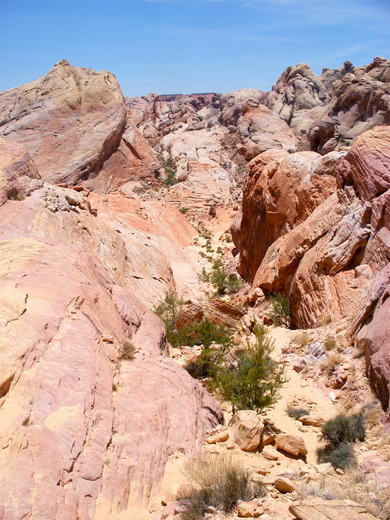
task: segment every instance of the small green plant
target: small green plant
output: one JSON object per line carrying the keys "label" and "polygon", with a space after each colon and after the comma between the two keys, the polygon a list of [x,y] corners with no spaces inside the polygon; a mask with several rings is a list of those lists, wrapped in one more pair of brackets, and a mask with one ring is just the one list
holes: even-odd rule
{"label": "small green plant", "polygon": [[172,170],[166,170],[167,176],[164,182],[167,187],[170,187],[176,184],[178,181],[176,177],[176,172]]}
{"label": "small green plant", "polygon": [[244,409],[250,409],[259,411],[274,404],[279,396],[279,391],[284,381],[284,369],[271,359],[270,353],[273,348],[273,343],[268,337],[264,328],[257,325],[253,328],[257,340],[253,346],[248,343],[247,347],[236,360],[221,366],[217,373],[214,386],[223,398],[228,400],[232,403],[233,413],[237,410]]}
{"label": "small green plant", "polygon": [[174,165],[170,157],[169,158],[165,160],[162,155],[163,154],[159,154],[158,157],[160,161],[161,165],[165,172],[167,176],[164,182],[164,184],[168,187],[170,187],[177,183],[178,181],[176,177],[176,172],[174,169]]}
{"label": "small green plant", "polygon": [[240,289],[242,285],[242,283],[236,274],[227,274],[224,267],[222,260],[219,258],[213,260],[212,266],[209,272],[203,269],[200,277],[201,281],[213,283],[212,284],[216,287],[218,295],[229,294],[237,293]]}
{"label": "small green plant", "polygon": [[345,470],[356,466],[356,461],[354,453],[353,446],[349,443],[340,443],[337,447],[333,448],[327,446],[323,448],[318,448],[317,451],[318,463],[325,463],[330,462],[335,469],[339,468]]}
{"label": "small green plant", "polygon": [[306,415],[309,415],[309,411],[305,409],[292,407],[290,407],[286,409],[286,411],[289,416],[289,417],[297,419]]}
{"label": "small green plant", "polygon": [[160,317],[164,323],[166,332],[167,340],[172,344],[177,333],[176,328],[176,320],[181,308],[185,303],[183,299],[177,297],[173,291],[169,291],[153,310]]}
{"label": "small green plant", "polygon": [[287,297],[279,293],[270,297],[270,303],[271,309],[267,315],[273,322],[277,326],[289,328],[291,320],[291,312],[288,304]]}
{"label": "small green plant", "polygon": [[235,508],[239,500],[248,501],[256,497],[261,497],[265,495],[264,487],[260,484],[251,482],[251,474],[239,461],[235,461],[232,457],[219,455],[209,455],[205,457],[192,460],[185,465],[185,473],[191,484],[188,490],[178,497],[180,505],[184,506],[185,510],[181,514],[181,520],[200,520],[207,514],[210,507],[229,513]]}
{"label": "small green plant", "polygon": [[200,322],[192,323],[182,328],[174,335],[172,343],[173,346],[189,346],[202,345],[207,348],[211,346],[212,343],[231,346],[232,342],[232,333],[223,325],[219,325],[210,321],[207,317]]}
{"label": "small green plant", "polygon": [[137,351],[135,347],[131,341],[129,340],[125,340],[122,345],[119,357],[120,360],[133,360],[135,356],[136,351]]}
{"label": "small green plant", "polygon": [[340,414],[326,422],[322,427],[322,438],[326,443],[324,447],[317,449],[318,462],[330,462],[336,470],[338,468],[344,469],[355,466],[356,464],[352,443],[358,440],[363,441],[365,438],[365,419],[363,413],[359,413],[351,416]]}
{"label": "small green plant", "polygon": [[324,342],[324,346],[327,351],[328,351],[332,350],[336,348],[337,344],[336,340],[332,339],[331,340],[327,340]]}
{"label": "small green plant", "polygon": [[179,209],[180,213],[185,214],[189,211],[189,208],[185,207],[182,207]]}

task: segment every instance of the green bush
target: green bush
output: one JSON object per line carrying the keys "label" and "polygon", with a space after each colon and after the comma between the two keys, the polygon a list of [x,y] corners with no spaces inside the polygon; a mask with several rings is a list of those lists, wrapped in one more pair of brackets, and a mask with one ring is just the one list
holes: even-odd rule
{"label": "green bush", "polygon": [[210,507],[229,513],[235,508],[239,500],[248,501],[265,495],[263,485],[251,483],[250,472],[244,468],[241,462],[235,461],[230,457],[210,455],[203,458],[191,460],[185,467],[185,473],[191,483],[190,489],[178,497],[180,504],[186,509],[181,515],[181,520],[197,520],[202,519]]}
{"label": "green bush", "polygon": [[290,407],[286,410],[289,417],[293,418],[298,419],[303,416],[308,415],[309,415],[309,411],[305,409],[299,408]]}
{"label": "green bush", "polygon": [[174,166],[173,162],[170,157],[167,159],[165,161],[161,153],[160,155],[159,153],[158,157],[160,161],[161,165],[165,172],[167,176],[164,182],[167,187],[169,187],[177,183],[178,181],[176,177],[176,171],[174,170]]}
{"label": "green bush", "polygon": [[200,279],[205,282],[209,282],[216,286],[217,291],[217,295],[230,294],[238,292],[242,285],[240,280],[236,274],[226,274],[224,266],[222,260],[218,258],[214,260],[210,271],[208,272],[203,268]]}
{"label": "green bush", "polygon": [[284,381],[284,369],[277,364],[269,355],[273,347],[273,343],[269,339],[266,334],[264,327],[255,326],[256,344],[252,346],[248,344],[247,349],[240,355],[238,359],[229,363],[222,365],[217,372],[214,387],[220,393],[223,398],[228,400],[232,403],[233,413],[238,409],[252,409],[258,411],[270,406],[275,403],[279,395],[279,391]]}
{"label": "green bush", "polygon": [[267,315],[273,322],[276,326],[280,326],[284,327],[289,328],[291,320],[291,312],[288,303],[287,299],[283,294],[278,293],[278,294],[271,296],[270,300],[271,308]]}
{"label": "green bush", "polygon": [[187,346],[204,345],[207,349],[213,342],[221,345],[231,345],[232,341],[232,333],[223,325],[219,325],[212,322],[207,317],[200,322],[191,324],[184,327],[172,336],[171,344],[174,346]]}
{"label": "green bush", "polygon": [[326,442],[325,447],[317,449],[317,455],[319,462],[330,462],[335,469],[340,468],[343,470],[356,464],[352,443],[358,440],[363,441],[365,438],[365,419],[363,413],[359,413],[348,417],[341,414],[327,421],[322,427],[322,438]]}
{"label": "green bush", "polygon": [[336,348],[337,344],[336,340],[332,339],[334,340],[327,340],[324,342],[324,346],[327,351],[331,350],[335,348]]}
{"label": "green bush", "polygon": [[325,463],[330,462],[335,469],[339,468],[343,470],[356,466],[356,460],[352,444],[348,442],[344,442],[333,448],[327,446],[324,448],[318,448],[317,451],[318,463]]}
{"label": "green bush", "polygon": [[365,438],[365,423],[363,414],[359,413],[349,417],[341,413],[332,419],[326,421],[322,428],[322,436],[329,446],[334,447],[347,442],[353,442],[358,439],[362,442]]}
{"label": "green bush", "polygon": [[164,323],[166,332],[167,339],[171,344],[176,336],[176,320],[181,308],[185,303],[183,299],[177,297],[173,291],[169,291],[165,296],[153,310],[160,317]]}

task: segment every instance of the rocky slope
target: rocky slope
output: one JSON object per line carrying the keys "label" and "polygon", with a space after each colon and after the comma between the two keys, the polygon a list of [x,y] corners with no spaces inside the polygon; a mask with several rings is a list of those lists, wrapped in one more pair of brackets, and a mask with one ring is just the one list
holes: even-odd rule
{"label": "rocky slope", "polygon": [[[1,344],[1,461],[0,518],[93,518],[126,509],[130,501],[148,497],[163,474],[167,455],[179,449],[193,454],[200,447],[205,431],[222,420],[218,407],[204,389],[167,356],[162,322],[135,297],[130,277],[141,274],[136,265],[138,256],[145,262],[146,252],[141,241],[144,234],[133,226],[133,234],[138,231],[137,240],[126,239],[97,216],[85,193],[47,185],[38,178],[37,169],[27,152],[21,146],[2,140],[1,148],[2,205],[0,209]],[[143,267],[145,277],[154,268],[154,276],[160,277],[165,264],[170,265],[160,249],[159,257],[150,244],[152,262]],[[126,360],[126,343],[129,339],[137,353]],[[148,285],[145,279],[143,286],[145,302]],[[188,231],[184,225],[184,237]]]}
{"label": "rocky slope", "polygon": [[308,136],[311,150],[325,154],[377,125],[390,124],[390,118],[390,62],[385,58],[377,57],[370,65],[355,67],[348,60],[341,68],[332,70],[325,68],[319,77],[315,75],[308,65],[302,64],[290,67],[284,71],[271,91],[262,95],[261,102],[286,120],[299,136]]}

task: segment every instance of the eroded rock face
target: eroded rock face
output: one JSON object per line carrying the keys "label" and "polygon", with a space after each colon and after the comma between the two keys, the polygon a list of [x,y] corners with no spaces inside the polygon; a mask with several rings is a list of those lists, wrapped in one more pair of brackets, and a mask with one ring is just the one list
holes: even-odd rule
{"label": "eroded rock face", "polygon": [[[22,200],[7,200],[0,208],[0,356],[0,435],[2,449],[0,455],[0,518],[22,519],[29,515],[42,519],[90,519],[123,510],[147,495],[162,476],[168,455],[178,449],[194,454],[200,447],[205,433],[223,419],[221,411],[204,389],[177,364],[166,357],[163,325],[159,319],[126,288],[126,246],[120,235],[98,218],[84,193],[43,185]],[[18,182],[23,183],[26,161],[20,161],[19,149],[12,171],[18,172],[18,160],[21,166]],[[16,148],[11,144],[0,164],[10,169],[8,158]],[[125,340],[130,340],[136,353],[126,358],[124,347]],[[37,170],[27,161],[32,172]]]}
{"label": "eroded rock face", "polygon": [[[306,64],[297,64],[299,65],[289,67],[284,71],[270,92],[263,94],[262,103],[275,112],[294,128],[298,127],[306,133],[308,123],[302,126],[302,118],[303,114],[307,115],[313,109],[312,114],[317,114],[323,112],[321,109],[329,100],[329,94],[325,86],[319,77],[314,74],[310,67]],[[320,107],[320,112],[315,108]]]}
{"label": "eroded rock face", "polygon": [[242,208],[231,228],[233,240],[240,253],[238,267],[240,274],[252,281],[269,247],[280,237],[288,233],[299,224],[305,221],[312,212],[336,190],[335,166],[343,156],[339,154],[331,154],[323,158],[312,152],[301,152],[289,155],[286,151],[270,150],[258,156],[250,163],[250,172],[243,189],[243,199]]}
{"label": "eroded rock face", "polygon": [[[200,210],[207,205],[217,206],[238,200],[240,195],[234,184],[242,179],[246,171],[246,162],[242,156],[249,160],[261,152],[270,148],[277,148],[285,150],[295,150],[298,141],[294,133],[280,117],[260,103],[261,92],[253,89],[245,89],[224,95],[161,96],[153,95],[126,100],[132,120],[144,137],[160,147],[162,160],[176,171],[176,179],[180,182],[169,189],[170,200],[192,211]],[[236,155],[239,148],[240,156]]]}
{"label": "eroded rock face", "polygon": [[[114,75],[108,72],[96,72],[90,69],[72,67],[65,59],[55,65],[45,76],[33,82],[0,94],[0,109],[2,116],[0,123],[0,134],[9,140],[24,145],[32,156],[43,179],[48,182],[74,184],[84,181],[89,186],[106,192],[134,176],[134,168],[143,169],[143,175],[154,180],[156,160],[147,143],[131,124],[126,122],[126,109],[120,88]],[[103,167],[104,172],[99,180],[95,179]]]}
{"label": "eroded rock face", "polygon": [[286,68],[270,92],[263,93],[260,102],[275,112],[286,121],[301,139],[303,148],[307,135],[311,150],[324,154],[336,149],[342,148],[345,143],[352,140],[377,125],[390,124],[390,72],[389,60],[379,57],[367,66],[355,67],[349,62],[345,62],[343,66],[337,69],[324,69],[320,77],[316,76],[307,64],[301,64]]}
{"label": "eroded rock face", "polygon": [[[390,385],[386,321],[387,305],[387,268],[390,256],[389,183],[390,162],[389,151],[390,126],[375,127],[359,137],[347,155],[335,151],[320,158],[307,152],[284,157],[279,155],[273,158],[271,150],[252,161],[253,174],[246,181],[242,211],[232,228],[232,236],[240,254],[239,267],[244,275],[253,280],[253,286],[271,293],[281,292],[287,295],[295,324],[302,328],[315,326],[325,315],[334,321],[357,313],[352,331],[366,348],[368,372],[387,410],[389,403],[389,389]],[[302,161],[304,156],[307,164],[294,170],[295,161]],[[321,175],[315,180],[314,172],[319,163]],[[321,191],[321,179],[325,188]]]}
{"label": "eroded rock face", "polygon": [[35,188],[42,185],[37,168],[31,157],[25,148],[15,143],[11,143],[0,137],[0,206],[10,199],[19,199],[30,193]]}

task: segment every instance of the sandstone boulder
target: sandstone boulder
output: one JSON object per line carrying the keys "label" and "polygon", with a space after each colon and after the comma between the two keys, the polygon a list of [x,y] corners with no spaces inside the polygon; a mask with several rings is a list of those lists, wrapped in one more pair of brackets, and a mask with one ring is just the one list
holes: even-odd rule
{"label": "sandstone boulder", "polygon": [[288,493],[293,492],[295,488],[292,482],[289,478],[278,476],[275,480],[274,486],[282,493]]}
{"label": "sandstone boulder", "polygon": [[212,322],[232,328],[237,328],[240,324],[241,319],[244,315],[243,311],[234,305],[226,301],[219,299],[213,299],[208,302],[204,302],[201,304],[191,304],[184,308],[177,318],[176,325],[177,329],[179,330],[188,325],[201,321],[207,317]]}
{"label": "sandstone boulder", "polygon": [[276,445],[277,449],[281,450],[295,456],[301,455],[306,456],[308,452],[304,440],[300,437],[287,434],[279,434],[276,438]]}
{"label": "sandstone boulder", "polygon": [[229,424],[233,431],[234,439],[239,448],[245,451],[254,451],[259,447],[264,427],[263,419],[253,410],[240,410],[234,415]]}
{"label": "sandstone boulder", "polygon": [[250,502],[242,502],[238,504],[237,509],[237,514],[239,518],[257,518],[261,516],[264,512],[264,508],[261,503],[258,502],[258,500],[253,500]]}
{"label": "sandstone boulder", "polygon": [[[89,187],[108,192],[112,186],[116,187],[130,178],[147,177],[152,182],[155,178],[155,169],[158,165],[153,153],[143,137],[128,123],[126,128],[126,110],[123,96],[115,76],[108,72],[96,72],[90,69],[72,67],[66,60],[61,60],[43,77],[33,82],[0,94],[0,109],[2,116],[0,123],[0,134],[9,140],[25,146],[33,158],[43,179],[48,182],[74,184],[85,181]],[[102,169],[105,170],[101,178],[97,179]],[[142,170],[143,174],[136,173],[135,169]]]}
{"label": "sandstone boulder", "polygon": [[307,415],[300,417],[298,420],[304,425],[312,426],[317,427],[321,427],[325,422],[325,420],[321,417],[313,415]]}

